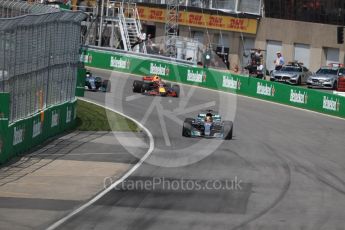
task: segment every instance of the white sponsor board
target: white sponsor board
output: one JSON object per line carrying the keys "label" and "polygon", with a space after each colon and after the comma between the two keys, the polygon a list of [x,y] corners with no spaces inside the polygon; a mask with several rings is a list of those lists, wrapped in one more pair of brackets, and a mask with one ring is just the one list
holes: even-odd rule
{"label": "white sponsor board", "polygon": [[269,84],[265,83],[267,84],[260,83],[262,82],[257,82],[257,94],[267,96],[274,96],[275,92],[275,90],[273,86]]}
{"label": "white sponsor board", "polygon": [[33,123],[33,127],[32,138],[34,138],[41,134],[42,130],[42,124],[40,120],[41,119],[34,119]]}
{"label": "white sponsor board", "polygon": [[187,81],[195,82],[200,83],[204,82],[203,81],[204,76],[204,72],[202,71],[198,72],[200,71],[193,72],[195,71],[189,70],[188,69],[187,76]]}
{"label": "white sponsor board", "polygon": [[77,110],[75,106],[74,109],[73,120],[76,120],[77,116]]}
{"label": "white sponsor board", "polygon": [[66,123],[70,123],[72,119],[72,108],[68,106],[67,108],[66,117]]}
{"label": "white sponsor board", "polygon": [[339,104],[339,99],[334,99],[330,97],[326,96],[324,96],[323,99],[323,109],[334,111],[339,111],[340,103]]}
{"label": "white sponsor board", "polygon": [[169,70],[167,66],[162,66],[161,64],[157,65],[154,63],[150,63],[150,74],[155,75],[167,76],[169,74]]}
{"label": "white sponsor board", "polygon": [[307,99],[308,97],[306,92],[302,92],[298,90],[291,89],[290,94],[290,102],[301,104],[305,104],[307,103]]}
{"label": "white sponsor board", "polygon": [[14,127],[13,142],[13,146],[14,146],[23,142],[24,138],[25,129],[21,127]]}
{"label": "white sponsor board", "polygon": [[239,89],[240,87],[240,81],[229,76],[223,76],[223,78],[222,87],[232,89]]}
{"label": "white sponsor board", "polygon": [[80,56],[80,61],[86,63],[91,63],[92,61],[92,55],[86,54],[84,54]]}
{"label": "white sponsor board", "polygon": [[129,67],[129,61],[128,59],[124,59],[124,60],[120,58],[117,58],[112,56],[110,62],[110,66],[115,68],[122,69],[128,69]]}
{"label": "white sponsor board", "polygon": [[58,111],[54,110],[53,112],[52,110],[51,126],[52,128],[58,126],[59,124],[59,115]]}

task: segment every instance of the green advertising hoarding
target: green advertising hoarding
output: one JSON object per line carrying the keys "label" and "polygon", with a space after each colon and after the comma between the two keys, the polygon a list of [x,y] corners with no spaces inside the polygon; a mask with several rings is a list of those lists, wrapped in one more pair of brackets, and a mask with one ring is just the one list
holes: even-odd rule
{"label": "green advertising hoarding", "polygon": [[193,85],[226,92],[234,93],[283,104],[327,114],[345,118],[344,97],[306,88],[262,80],[245,76],[232,74],[231,72],[212,69],[207,69],[197,66],[192,66],[160,59],[140,56],[136,56],[132,54],[125,54],[108,51],[92,49],[86,49],[82,57],[86,66],[129,73],[137,75],[158,75],[167,80]]}
{"label": "green advertising hoarding", "polygon": [[0,137],[1,141],[0,146],[0,163],[3,163],[7,161],[11,158],[27,151],[31,148],[56,135],[70,129],[74,128],[76,124],[76,101],[67,102],[59,105],[53,106],[22,120],[9,124],[8,119],[9,97],[9,93],[0,93],[1,110],[3,119],[0,119]]}

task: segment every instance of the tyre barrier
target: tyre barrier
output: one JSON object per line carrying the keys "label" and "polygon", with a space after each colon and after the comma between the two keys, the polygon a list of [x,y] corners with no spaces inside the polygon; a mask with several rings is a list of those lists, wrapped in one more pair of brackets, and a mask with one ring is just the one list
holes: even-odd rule
{"label": "tyre barrier", "polygon": [[338,90],[336,91],[345,92],[345,77],[339,77],[338,82]]}

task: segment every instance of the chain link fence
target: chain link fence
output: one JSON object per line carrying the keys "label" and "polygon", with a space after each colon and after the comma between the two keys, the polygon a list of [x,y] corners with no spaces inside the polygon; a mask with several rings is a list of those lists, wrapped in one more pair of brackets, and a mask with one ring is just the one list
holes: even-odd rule
{"label": "chain link fence", "polygon": [[52,106],[74,100],[75,94],[77,69],[79,60],[80,38],[80,22],[85,18],[85,14],[80,12],[62,11],[55,8],[35,3],[31,4],[21,1],[16,1],[0,0],[0,92],[10,92],[10,115],[9,119],[10,123],[18,121]]}

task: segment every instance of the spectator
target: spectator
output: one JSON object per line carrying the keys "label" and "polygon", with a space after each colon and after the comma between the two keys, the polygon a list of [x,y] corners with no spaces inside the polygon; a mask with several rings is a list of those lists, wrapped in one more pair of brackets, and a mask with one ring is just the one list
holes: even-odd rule
{"label": "spectator", "polygon": [[275,61],[274,62],[275,66],[275,70],[280,70],[285,63],[284,59],[280,51],[279,51],[275,54],[277,54],[277,57]]}
{"label": "spectator", "polygon": [[150,53],[154,53],[153,50],[154,52],[153,48],[153,44],[152,39],[151,41],[152,35],[150,34],[148,34],[146,40],[147,52]]}
{"label": "spectator", "polygon": [[263,57],[263,53],[262,55],[261,49],[258,49],[256,50],[254,56],[255,54],[255,60],[257,63],[260,62],[260,65]]}

